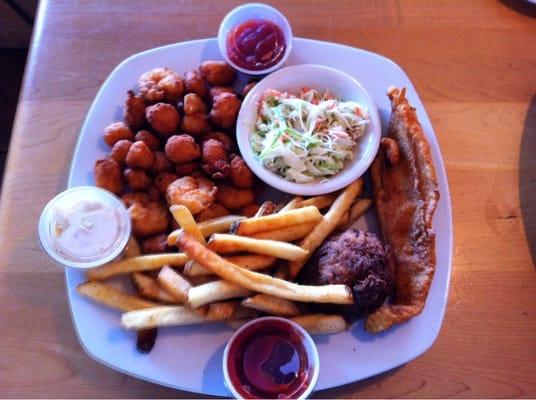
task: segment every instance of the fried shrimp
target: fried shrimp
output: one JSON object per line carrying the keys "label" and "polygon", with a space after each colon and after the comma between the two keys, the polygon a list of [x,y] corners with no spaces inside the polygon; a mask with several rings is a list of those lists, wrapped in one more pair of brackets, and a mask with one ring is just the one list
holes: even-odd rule
{"label": "fried shrimp", "polygon": [[206,178],[202,177],[195,178],[190,176],[186,176],[178,179],[173,182],[167,187],[166,198],[170,206],[173,205],[183,205],[187,207],[192,214],[197,214],[207,208],[214,203],[216,197],[217,189],[213,182]]}
{"label": "fried shrimp", "polygon": [[138,129],[142,127],[145,121],[145,104],[143,98],[140,96],[136,96],[132,90],[127,91],[127,99],[125,102],[124,115],[124,119],[127,124],[133,129]]}
{"label": "fried shrimp", "polygon": [[202,168],[205,173],[215,179],[223,179],[228,176],[230,168],[227,153],[223,144],[219,141],[215,139],[208,139],[203,142],[202,147]]}
{"label": "fried shrimp", "polygon": [[184,82],[180,75],[168,68],[155,68],[141,75],[138,81],[138,88],[141,96],[146,103],[153,103],[165,100],[167,101],[174,102],[178,101],[184,92]]}

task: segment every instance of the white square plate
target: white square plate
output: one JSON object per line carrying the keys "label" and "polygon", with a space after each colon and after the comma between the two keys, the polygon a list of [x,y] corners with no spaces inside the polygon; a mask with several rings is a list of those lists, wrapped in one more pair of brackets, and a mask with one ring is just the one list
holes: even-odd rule
{"label": "white square plate", "polygon": [[[316,389],[320,390],[360,380],[396,367],[417,357],[430,347],[438,335],[446,307],[450,273],[452,242],[452,225],[450,199],[444,167],[435,135],[423,105],[405,72],[390,60],[370,52],[335,44],[304,39],[294,39],[292,54],[285,65],[309,63],[334,67],[354,77],[366,88],[377,104],[385,132],[390,113],[390,105],[385,92],[389,86],[407,87],[407,98],[416,109],[425,133],[430,143],[438,176],[441,198],[437,208],[433,224],[436,231],[437,268],[426,306],[422,314],[408,322],[377,335],[365,333],[361,322],[356,324],[348,331],[334,335],[315,337],[321,360],[320,375]],[[231,329],[222,324],[160,329],[155,346],[150,354],[140,354],[135,347],[136,333],[123,330],[119,325],[120,313],[98,305],[77,295],[75,287],[84,281],[84,273],[78,270],[66,269],[66,285],[74,323],[80,342],[87,353],[96,360],[110,367],[138,378],[179,389],[215,395],[230,395],[224,385],[221,365],[224,346],[232,333]],[[106,155],[109,150],[100,138],[105,127],[112,122],[121,120],[126,91],[134,88],[138,77],[144,72],[154,67],[167,66],[181,73],[196,67],[204,60],[221,58],[215,38],[175,44],[150,50],[134,55],[118,65],[101,87],[86,117],[73,158],[68,186],[93,185],[93,168],[96,160]],[[360,221],[361,226],[371,225],[369,217]]]}

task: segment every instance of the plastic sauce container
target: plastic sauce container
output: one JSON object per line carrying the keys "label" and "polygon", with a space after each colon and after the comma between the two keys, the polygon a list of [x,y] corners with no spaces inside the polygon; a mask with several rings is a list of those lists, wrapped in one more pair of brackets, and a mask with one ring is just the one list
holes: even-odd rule
{"label": "plastic sauce container", "polygon": [[122,253],[128,241],[131,231],[131,221],[125,206],[115,195],[101,188],[90,186],[82,186],[67,190],[59,194],[46,205],[39,220],[39,236],[43,247],[49,256],[61,264],[72,267],[83,268],[91,268],[109,262]]}
{"label": "plastic sauce container", "polygon": [[236,398],[247,399],[259,398],[282,399],[290,398],[295,399],[304,399],[311,393],[317,381],[319,372],[319,359],[317,350],[313,340],[304,329],[292,321],[278,317],[265,317],[256,319],[246,324],[237,330],[226,346],[223,358],[223,368],[226,385]]}

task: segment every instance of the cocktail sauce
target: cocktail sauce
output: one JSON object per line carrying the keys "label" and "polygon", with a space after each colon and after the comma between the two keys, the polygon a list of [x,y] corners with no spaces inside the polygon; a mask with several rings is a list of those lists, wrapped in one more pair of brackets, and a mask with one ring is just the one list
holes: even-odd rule
{"label": "cocktail sauce", "polygon": [[227,364],[229,379],[240,396],[247,399],[256,398],[296,398],[305,392],[311,382],[313,370],[312,360],[308,353],[304,336],[290,324],[283,321],[271,320],[248,327],[238,335],[229,349]]}
{"label": "cocktail sauce", "polygon": [[250,19],[239,25],[229,32],[227,39],[227,53],[231,61],[240,67],[252,70],[262,70],[270,67],[278,63],[284,55],[286,46],[284,34],[280,28],[274,23],[270,21],[261,19]]}

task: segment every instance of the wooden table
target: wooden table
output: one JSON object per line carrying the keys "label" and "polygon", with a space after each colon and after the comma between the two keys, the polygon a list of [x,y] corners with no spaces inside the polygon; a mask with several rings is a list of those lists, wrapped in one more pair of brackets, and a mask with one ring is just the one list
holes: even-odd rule
{"label": "wooden table", "polygon": [[[453,272],[447,312],[438,340],[424,355],[404,366],[371,379],[316,394],[321,397],[536,397],[536,148],[536,21],[529,5],[488,0],[456,1],[387,0],[319,2],[304,1],[272,1],[288,16],[296,35],[341,43],[377,52],[394,60],[409,74],[424,102],[437,133],[446,164],[452,197],[455,233]],[[202,0],[157,2],[133,0],[78,2],[49,0],[41,3],[17,115],[2,194],[0,221],[0,343],[0,395],[10,397],[164,397],[193,396],[131,378],[100,365],[84,354],[73,329],[65,293],[63,273],[41,250],[36,233],[38,217],[46,201],[65,188],[72,153],[82,121],[101,83],[119,62],[135,52],[174,42],[215,36],[220,20],[238,1],[215,2]]]}

